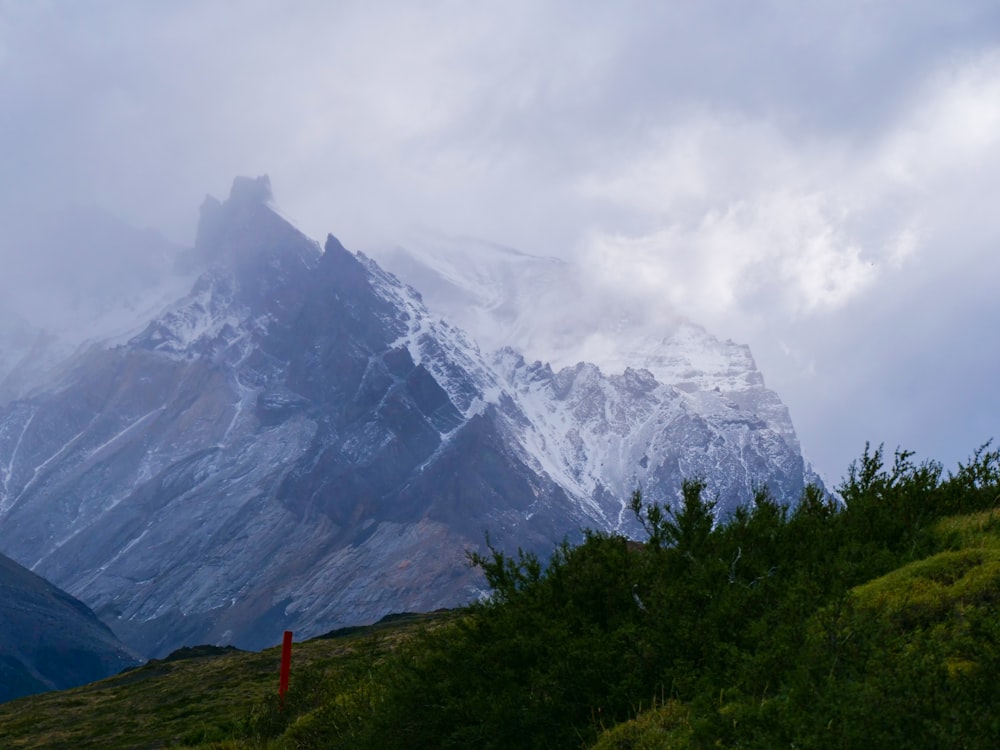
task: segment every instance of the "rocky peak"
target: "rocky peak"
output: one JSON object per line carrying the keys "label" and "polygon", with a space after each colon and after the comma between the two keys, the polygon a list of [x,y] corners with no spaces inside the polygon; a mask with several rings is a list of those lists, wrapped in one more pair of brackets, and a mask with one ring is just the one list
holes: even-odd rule
{"label": "rocky peak", "polygon": [[248,205],[265,205],[273,199],[270,180],[267,175],[262,175],[255,178],[240,176],[235,177],[230,191],[229,202]]}
{"label": "rocky peak", "polygon": [[235,178],[228,197],[224,202],[207,195],[201,206],[195,244],[195,252],[211,265],[238,269],[249,262],[253,267],[254,273],[263,269],[257,267],[261,262],[272,267],[272,273],[288,263],[314,265],[320,254],[318,245],[297,230],[274,210],[271,204],[272,195],[269,177],[265,175],[256,178],[240,177]]}
{"label": "rocky peak", "polygon": [[195,245],[195,253],[203,264],[218,274],[228,275],[233,279],[238,301],[247,306],[250,312],[276,314],[299,305],[297,300],[279,298],[291,293],[317,267],[322,253],[317,243],[304,235],[275,211],[271,204],[271,185],[267,175],[255,178],[237,177],[234,181],[228,199],[222,203],[209,195],[202,204]]}
{"label": "rocky peak", "polygon": [[200,215],[195,244],[197,248],[204,248],[213,246],[224,227],[227,215],[239,210],[252,211],[260,207],[266,207],[273,199],[269,176],[263,175],[256,178],[238,176],[234,179],[228,199],[223,203],[213,196],[207,194],[200,208]]}

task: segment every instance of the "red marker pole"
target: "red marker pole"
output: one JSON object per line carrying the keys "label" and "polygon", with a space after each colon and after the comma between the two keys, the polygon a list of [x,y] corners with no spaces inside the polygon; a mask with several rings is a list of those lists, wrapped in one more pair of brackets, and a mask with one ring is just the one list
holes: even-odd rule
{"label": "red marker pole", "polygon": [[288,691],[291,657],[293,631],[285,631],[283,638],[279,688],[279,699],[283,708],[285,695]]}

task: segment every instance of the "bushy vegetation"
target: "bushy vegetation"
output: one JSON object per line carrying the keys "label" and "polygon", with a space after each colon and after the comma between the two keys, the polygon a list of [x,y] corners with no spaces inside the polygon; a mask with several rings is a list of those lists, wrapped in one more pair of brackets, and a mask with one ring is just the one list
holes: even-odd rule
{"label": "bushy vegetation", "polygon": [[[901,450],[890,457],[868,446],[837,489],[842,502],[810,487],[793,507],[782,506],[763,487],[730,517],[720,520],[701,480],[687,481],[675,510],[647,504],[636,491],[631,506],[647,532],[642,542],[590,531],[579,545],[561,544],[546,562],[529,553],[506,554],[492,546],[469,560],[482,569],[492,590],[491,598],[445,617],[353,634],[333,651],[318,641],[300,645],[289,693],[283,705],[253,682],[252,708],[232,704],[229,715],[200,719],[204,731],[182,732],[174,716],[164,743],[219,748],[593,748],[617,750],[716,748],[994,748],[1000,729],[1000,539],[1000,452],[986,445],[952,473]],[[239,659],[260,659],[260,655],[220,656],[216,670]],[[138,705],[129,693],[114,705]],[[147,721],[132,714],[118,721]]]}
{"label": "bushy vegetation", "polygon": [[731,517],[719,523],[702,481],[687,481],[676,510],[646,504],[638,491],[631,503],[648,534],[641,544],[613,534],[588,532],[580,545],[561,544],[546,563],[528,552],[508,555],[495,548],[470,560],[483,569],[494,594],[451,626],[415,640],[390,655],[373,657],[366,671],[317,690],[266,739],[277,747],[432,748],[747,748],[994,747],[1000,732],[1000,686],[995,680],[1000,664],[1000,453],[985,446],[949,475],[935,462],[917,463],[903,450],[887,461],[882,449],[867,448],[837,489],[843,504],[811,487],[793,508],[783,507],[763,488]]}

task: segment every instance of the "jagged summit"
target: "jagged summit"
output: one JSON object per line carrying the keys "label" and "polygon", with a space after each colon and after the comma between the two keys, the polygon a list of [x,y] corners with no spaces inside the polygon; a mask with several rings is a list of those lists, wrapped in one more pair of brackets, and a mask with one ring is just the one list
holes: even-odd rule
{"label": "jagged summit", "polygon": [[270,179],[266,175],[255,178],[238,177],[234,180],[229,196],[223,203],[208,195],[201,206],[194,251],[210,265],[238,266],[254,259],[269,263],[281,263],[289,254],[308,264],[320,253],[317,244],[301,233],[273,209]]}
{"label": "jagged summit", "polygon": [[[274,200],[269,176],[262,175],[256,178],[241,176],[235,177],[231,186],[229,195],[225,203],[232,207],[246,207],[265,206]],[[210,218],[224,204],[212,195],[206,195],[201,208],[202,221],[204,223],[206,212]]]}
{"label": "jagged summit", "polygon": [[270,178],[266,174],[253,178],[242,176],[235,177],[231,187],[229,199],[230,203],[251,204],[265,204],[273,200]]}
{"label": "jagged summit", "polygon": [[327,235],[327,239],[324,246],[324,252],[332,252],[330,251],[347,253],[348,252],[341,242],[332,233]]}

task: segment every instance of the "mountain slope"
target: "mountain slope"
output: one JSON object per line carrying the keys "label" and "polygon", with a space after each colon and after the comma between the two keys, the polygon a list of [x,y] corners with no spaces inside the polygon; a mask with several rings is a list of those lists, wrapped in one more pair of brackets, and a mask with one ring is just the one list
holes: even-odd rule
{"label": "mountain slope", "polygon": [[42,691],[65,689],[107,677],[140,662],[113,635],[84,604],[0,554],[0,702]]}

